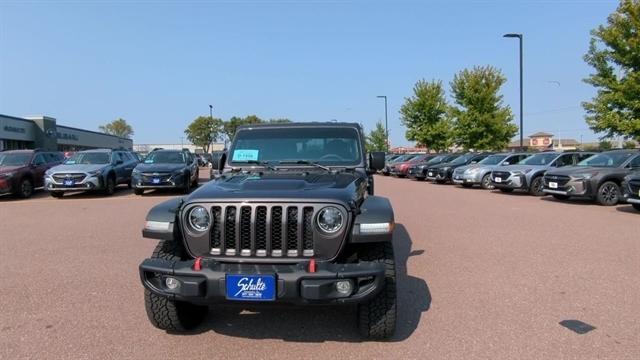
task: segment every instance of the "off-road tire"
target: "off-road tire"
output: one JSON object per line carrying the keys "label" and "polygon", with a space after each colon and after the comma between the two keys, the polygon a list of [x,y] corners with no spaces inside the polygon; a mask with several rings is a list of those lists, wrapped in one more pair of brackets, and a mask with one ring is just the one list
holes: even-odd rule
{"label": "off-road tire", "polygon": [[358,259],[363,261],[378,262],[383,263],[385,267],[385,279],[383,289],[373,298],[367,302],[358,305],[358,326],[361,335],[366,338],[376,340],[389,338],[394,334],[396,325],[397,311],[396,276],[394,253],[392,244],[388,242],[374,244],[368,244],[358,250]]}
{"label": "off-road tire", "polygon": [[19,187],[17,192],[17,196],[24,199],[31,197],[34,191],[33,183],[30,178],[25,178],[20,181]]}
{"label": "off-road tire", "polygon": [[556,194],[552,194],[553,197],[558,200],[567,200],[571,197],[567,195]]}
{"label": "off-road tire", "polygon": [[134,189],[134,194],[137,195],[143,195],[144,193],[144,189],[141,189],[138,188]]}
{"label": "off-road tire", "polygon": [[[182,332],[187,331],[200,325],[207,315],[208,307],[195,305],[189,303],[172,300],[155,294],[145,288],[144,293],[146,314],[154,327],[167,331]],[[178,261],[184,259],[184,250],[180,243],[172,241],[161,241],[156,247],[151,257],[174,261]]]}
{"label": "off-road tire", "polygon": [[109,196],[114,194],[116,185],[115,176],[111,175],[108,175],[106,179],[104,193],[105,195]]}
{"label": "off-road tire", "polygon": [[509,188],[500,188],[499,190],[504,193],[512,193],[513,191],[513,189]]}
{"label": "off-road tire", "polygon": [[544,186],[543,177],[541,176],[536,176],[536,177],[532,179],[531,184],[529,190],[529,194],[533,196],[544,196],[545,194],[542,190]]}
{"label": "off-road tire", "polygon": [[484,175],[481,181],[481,187],[484,189],[493,189],[494,187],[491,183],[490,173]]}
{"label": "off-road tire", "polygon": [[56,198],[62,198],[64,196],[64,192],[58,191],[50,191],[50,196]]}
{"label": "off-road tire", "polygon": [[599,186],[596,197],[596,202],[601,205],[606,206],[613,206],[617,205],[620,200],[621,194],[620,187],[614,182],[610,181],[606,181]]}
{"label": "off-road tire", "polygon": [[638,211],[640,211],[640,204],[632,204],[633,208]]}

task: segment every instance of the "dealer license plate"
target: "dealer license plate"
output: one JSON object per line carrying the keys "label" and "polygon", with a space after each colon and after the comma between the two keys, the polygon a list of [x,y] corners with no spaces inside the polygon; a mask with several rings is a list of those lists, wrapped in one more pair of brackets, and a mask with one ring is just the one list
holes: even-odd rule
{"label": "dealer license plate", "polygon": [[558,188],[558,184],[555,182],[549,182],[549,187],[553,189],[557,189]]}
{"label": "dealer license plate", "polygon": [[64,186],[73,186],[75,185],[75,181],[73,180],[64,180],[63,182]]}
{"label": "dealer license plate", "polygon": [[275,300],[276,286],[275,276],[271,275],[226,275],[226,297],[230,300],[253,301],[271,301]]}
{"label": "dealer license plate", "polygon": [[494,178],[494,180],[496,183],[500,183],[502,182],[502,178],[498,177]]}
{"label": "dealer license plate", "polygon": [[152,181],[153,184],[158,184],[160,183],[160,179],[158,178],[153,178]]}

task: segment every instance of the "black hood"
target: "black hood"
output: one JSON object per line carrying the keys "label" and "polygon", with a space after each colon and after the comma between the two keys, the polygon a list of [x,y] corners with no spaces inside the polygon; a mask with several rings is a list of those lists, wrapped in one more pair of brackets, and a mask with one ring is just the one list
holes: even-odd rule
{"label": "black hood", "polygon": [[147,173],[148,172],[170,172],[184,169],[188,164],[180,163],[177,164],[173,163],[153,163],[149,164],[141,163],[136,166],[136,170]]}
{"label": "black hood", "polygon": [[317,200],[333,200],[347,204],[352,201],[357,202],[365,196],[367,182],[362,174],[351,172],[328,173],[310,172],[291,172],[281,171],[277,172],[226,174],[217,180],[207,183],[191,194],[188,198],[188,202],[228,200],[238,200],[242,201],[291,199],[296,201]]}

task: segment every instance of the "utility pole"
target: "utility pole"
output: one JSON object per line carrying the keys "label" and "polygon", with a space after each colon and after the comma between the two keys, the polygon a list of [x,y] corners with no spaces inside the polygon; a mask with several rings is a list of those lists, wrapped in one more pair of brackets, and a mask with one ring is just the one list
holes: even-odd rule
{"label": "utility pole", "polygon": [[519,38],[519,54],[520,76],[520,145],[521,151],[523,148],[523,34],[508,33],[502,36],[508,38]]}
{"label": "utility pole", "polygon": [[386,151],[388,154],[389,150],[389,141],[388,122],[388,115],[387,100],[387,96],[385,95],[379,95],[381,96],[377,96],[377,98],[384,98],[385,112],[385,129],[386,147]]}

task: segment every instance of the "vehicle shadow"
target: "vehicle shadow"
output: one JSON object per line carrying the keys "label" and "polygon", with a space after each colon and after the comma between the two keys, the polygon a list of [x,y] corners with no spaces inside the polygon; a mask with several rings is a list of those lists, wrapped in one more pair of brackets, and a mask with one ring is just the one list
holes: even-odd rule
{"label": "vehicle shadow", "polygon": [[546,201],[551,202],[564,204],[576,206],[600,206],[591,199],[587,198],[572,197],[572,198],[564,200],[554,198],[553,196],[545,196],[541,198],[542,201]]}
{"label": "vehicle shadow", "polygon": [[617,205],[616,210],[620,212],[629,213],[633,214],[640,215],[640,211],[634,209],[633,206],[626,204],[621,204],[621,206],[618,206]]}
{"label": "vehicle shadow", "polygon": [[63,197],[58,200],[63,200],[67,198],[78,199],[98,199],[120,197],[124,197],[132,195],[133,191],[127,187],[127,185],[120,184],[116,187],[115,192],[111,195],[106,195],[101,191],[80,191],[66,192]]}
{"label": "vehicle shadow", "polygon": [[16,195],[12,194],[8,194],[0,195],[0,202],[13,202],[28,201],[31,199],[43,199],[48,197],[48,193],[45,191],[41,189],[37,190],[35,190],[31,197],[27,199],[25,199],[21,198]]}
{"label": "vehicle shadow", "polygon": [[[206,322],[194,333],[203,333],[210,331],[229,336],[253,339],[278,339],[286,341],[318,343],[327,341],[362,342],[363,338],[359,335],[357,327],[357,314],[354,306],[331,307],[327,306],[309,307],[295,307],[274,304],[267,306],[254,306],[244,305],[211,307]],[[425,250],[412,250],[412,241],[405,227],[398,223],[394,233],[394,247],[396,259],[398,306],[397,326],[395,336],[388,341],[395,342],[403,341],[410,337],[419,325],[422,313],[429,310],[432,299],[428,285],[423,279],[409,275],[407,271],[407,262],[410,257],[423,255]]]}

